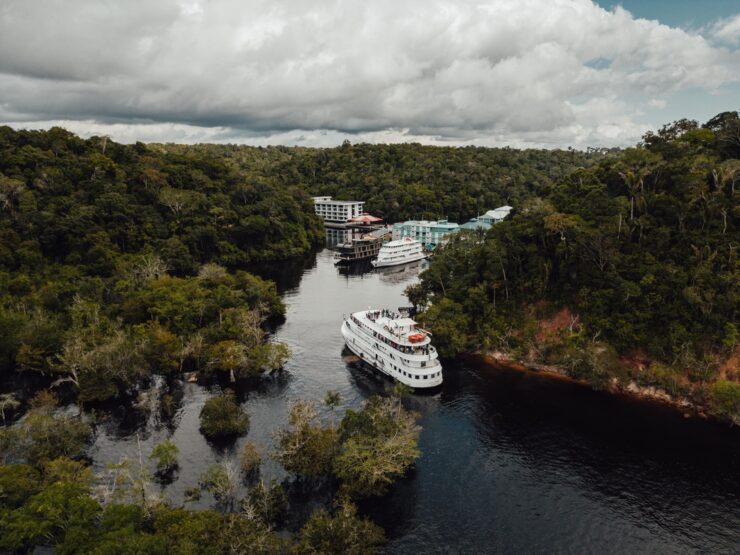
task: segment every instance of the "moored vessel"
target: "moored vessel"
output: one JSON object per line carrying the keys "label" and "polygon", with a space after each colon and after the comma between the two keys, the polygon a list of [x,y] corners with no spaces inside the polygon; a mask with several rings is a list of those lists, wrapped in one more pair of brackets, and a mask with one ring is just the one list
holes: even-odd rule
{"label": "moored vessel", "polygon": [[388,239],[391,231],[386,228],[382,228],[362,235],[358,238],[352,239],[337,245],[334,259],[336,264],[345,264],[358,261],[371,259],[379,253],[384,240]]}
{"label": "moored vessel", "polygon": [[345,318],[341,327],[341,331],[348,348],[363,361],[388,376],[408,386],[418,389],[435,387],[442,383],[442,367],[438,359],[437,351],[431,343],[431,333],[418,327],[416,322],[411,318],[386,309],[378,310],[370,310],[356,312]]}
{"label": "moored vessel", "polygon": [[407,237],[402,239],[390,241],[382,245],[379,251],[377,259],[372,261],[373,267],[382,267],[398,265],[424,259],[428,256],[424,251],[421,243],[414,239]]}

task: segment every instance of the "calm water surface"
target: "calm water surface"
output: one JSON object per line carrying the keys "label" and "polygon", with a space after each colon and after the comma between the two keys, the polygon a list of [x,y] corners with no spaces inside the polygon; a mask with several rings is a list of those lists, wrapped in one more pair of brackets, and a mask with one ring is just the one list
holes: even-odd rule
{"label": "calm water surface", "polygon": [[[617,398],[565,382],[515,371],[475,368],[459,361],[445,364],[445,383],[437,394],[413,396],[408,404],[422,414],[421,456],[414,471],[386,497],[362,504],[362,510],[385,528],[390,538],[387,553],[639,553],[740,552],[740,434],[737,430],[683,417],[679,413],[661,406]],[[101,426],[92,451],[96,466],[148,453],[156,442],[171,436],[180,448],[180,470],[175,481],[162,490],[175,503],[183,503],[184,493],[210,464],[232,459],[245,440],[253,440],[269,453],[274,432],[285,425],[289,403],[296,399],[321,400],[329,389],[340,392],[344,408],[357,407],[370,395],[381,392],[387,383],[345,361],[339,328],[343,314],[369,307],[396,307],[407,304],[402,290],[416,279],[420,266],[342,274],[333,266],[331,250],[326,249],[313,258],[266,272],[278,282],[288,307],[286,321],[275,330],[275,337],[289,345],[293,354],[283,374],[265,380],[239,397],[251,418],[250,434],[228,449],[208,444],[198,431],[198,413],[211,392],[195,384],[182,384],[182,405],[172,424],[130,413],[116,415]],[[268,461],[262,465],[262,477],[287,478],[279,466]],[[205,497],[193,507],[208,507],[212,500]],[[300,506],[299,518],[312,507]]]}

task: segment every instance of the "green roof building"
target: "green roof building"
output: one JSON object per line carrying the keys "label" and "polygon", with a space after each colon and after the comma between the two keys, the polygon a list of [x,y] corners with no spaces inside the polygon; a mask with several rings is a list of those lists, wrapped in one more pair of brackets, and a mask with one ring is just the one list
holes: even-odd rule
{"label": "green roof building", "polygon": [[418,221],[412,220],[394,224],[392,233],[393,241],[407,237],[418,240],[426,248],[430,250],[446,240],[447,236],[460,230],[488,230],[491,226],[504,220],[512,210],[512,206],[502,206],[470,220],[462,225],[446,220],[428,221]]}
{"label": "green roof building", "polygon": [[409,237],[418,240],[425,248],[432,249],[442,242],[443,242],[446,236],[457,231],[460,227],[459,224],[445,220],[429,221],[416,221],[412,220],[401,223],[397,223],[393,225],[393,240]]}

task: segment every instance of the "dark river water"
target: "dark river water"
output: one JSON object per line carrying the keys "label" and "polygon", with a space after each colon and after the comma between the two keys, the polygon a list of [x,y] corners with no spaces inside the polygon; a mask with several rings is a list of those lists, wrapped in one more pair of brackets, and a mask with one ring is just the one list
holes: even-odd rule
{"label": "dark river water", "polygon": [[[385,528],[390,538],[387,553],[740,553],[740,434],[738,430],[695,419],[686,419],[678,412],[663,406],[610,396],[571,383],[532,374],[482,367],[457,361],[444,364],[445,383],[437,394],[412,396],[407,403],[421,414],[420,458],[413,472],[385,497],[362,504],[361,510]],[[288,344],[293,354],[283,373],[266,379],[239,396],[251,419],[250,433],[228,448],[208,444],[197,430],[200,407],[212,392],[196,384],[182,383],[182,401],[174,421],[162,424],[155,415],[139,420],[135,414],[117,415],[101,425],[91,453],[98,468],[126,457],[146,456],[155,443],[171,436],[180,449],[180,470],[175,480],[161,490],[175,504],[183,503],[185,490],[197,484],[198,476],[211,464],[225,460],[236,461],[235,454],[246,439],[254,441],[269,453],[274,432],[285,425],[289,402],[298,399],[322,400],[328,389],[340,392],[343,408],[359,406],[370,395],[382,392],[387,383],[343,359],[343,343],[339,328],[343,314],[369,307],[396,307],[407,304],[402,290],[416,279],[421,266],[342,274],[333,266],[331,250],[326,249],[311,259],[273,269],[268,275],[277,280],[287,306],[286,322],[275,329],[275,338]],[[263,477],[287,478],[280,467],[267,459],[260,470]],[[191,507],[208,507],[213,501],[205,496]],[[303,518],[311,506],[296,508]]]}

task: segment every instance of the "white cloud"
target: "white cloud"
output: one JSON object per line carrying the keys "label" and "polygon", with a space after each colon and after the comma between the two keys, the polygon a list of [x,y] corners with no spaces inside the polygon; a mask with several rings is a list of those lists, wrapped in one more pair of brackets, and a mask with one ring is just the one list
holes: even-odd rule
{"label": "white cloud", "polygon": [[[587,0],[366,0],[290,0],[132,1],[120,2],[41,0],[5,0],[0,6],[0,120],[18,126],[39,127],[50,121],[64,121],[65,126],[81,134],[106,133],[119,140],[270,142],[325,145],[343,140],[396,141],[553,146],[597,146],[633,143],[648,126],[639,106],[657,108],[673,93],[692,88],[714,91],[739,79],[740,52],[716,46],[702,36],[630,16],[622,7],[607,12]],[[732,24],[711,32],[730,44]]]}
{"label": "white cloud", "polygon": [[718,42],[736,46],[740,44],[740,13],[731,17],[725,18],[719,20],[709,27],[708,32],[709,35]]}

